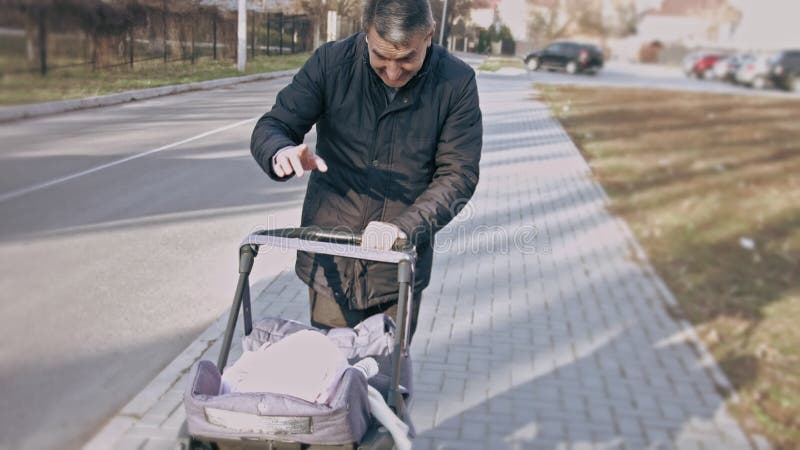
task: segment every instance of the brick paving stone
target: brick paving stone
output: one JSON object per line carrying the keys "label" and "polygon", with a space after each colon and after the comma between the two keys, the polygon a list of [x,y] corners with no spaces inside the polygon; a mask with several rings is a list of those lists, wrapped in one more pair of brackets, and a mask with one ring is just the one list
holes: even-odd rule
{"label": "brick paving stone", "polygon": [[452,428],[442,428],[441,426],[437,426],[437,427],[429,431],[425,435],[425,437],[430,437],[436,442],[440,442],[443,440],[454,440],[459,439],[460,435],[460,430]]}
{"label": "brick paving stone", "polygon": [[435,450],[434,443],[434,439],[429,437],[417,437],[414,441],[413,445],[415,450]]}
{"label": "brick paving stone", "polygon": [[147,443],[148,438],[143,438],[139,436],[128,436],[126,435],[115,441],[111,444],[114,450],[141,450]]}

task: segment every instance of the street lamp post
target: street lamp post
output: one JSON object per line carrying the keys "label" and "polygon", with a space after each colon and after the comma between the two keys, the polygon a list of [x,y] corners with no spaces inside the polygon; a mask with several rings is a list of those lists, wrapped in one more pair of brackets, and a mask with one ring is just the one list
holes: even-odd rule
{"label": "street lamp post", "polygon": [[246,5],[246,0],[238,0],[238,26],[237,35],[238,39],[237,54],[237,70],[244,73],[246,64],[246,32],[247,28]]}
{"label": "street lamp post", "polygon": [[441,22],[440,37],[439,44],[443,46],[444,32],[446,22],[447,8],[448,0],[444,0],[443,5],[443,10]]}

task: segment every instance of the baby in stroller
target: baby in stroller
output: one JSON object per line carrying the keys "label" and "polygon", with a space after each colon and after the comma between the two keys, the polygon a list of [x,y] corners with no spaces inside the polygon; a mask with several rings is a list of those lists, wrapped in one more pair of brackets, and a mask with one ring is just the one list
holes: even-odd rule
{"label": "baby in stroller", "polygon": [[[229,368],[222,375],[221,394],[234,393],[253,393],[266,392],[289,395],[314,403],[329,404],[334,398],[338,387],[345,371],[351,367],[359,370],[366,380],[378,374],[379,370],[378,364],[373,357],[365,357],[351,366],[334,341],[330,339],[324,334],[314,330],[301,330],[290,335],[275,343],[267,342],[254,351],[247,351]],[[412,447],[408,436],[409,428],[389,407],[380,392],[372,386],[367,385],[367,394],[369,408],[374,418],[390,432],[398,450],[408,450]],[[280,366],[280,370],[273,369]]]}

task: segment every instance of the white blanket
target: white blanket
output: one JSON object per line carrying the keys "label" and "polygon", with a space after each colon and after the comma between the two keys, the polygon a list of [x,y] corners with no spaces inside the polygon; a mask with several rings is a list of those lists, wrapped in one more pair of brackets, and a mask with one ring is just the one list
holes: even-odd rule
{"label": "white blanket", "polygon": [[[271,345],[266,344],[256,351],[247,351],[230,367],[223,372],[220,394],[232,393],[263,392],[291,395],[310,402],[321,403],[329,403],[344,372],[349,366],[348,361],[335,344],[323,334],[312,330],[304,330],[292,334]],[[377,390],[368,385],[368,397],[371,413],[392,435],[397,450],[411,450],[411,442],[408,436],[409,427],[393,413]],[[354,365],[367,379],[379,372],[377,363],[371,358],[365,358]]]}
{"label": "white blanket", "polygon": [[271,345],[266,344],[256,351],[246,352],[230,367],[223,372],[222,379],[221,394],[232,392],[264,392],[290,395],[311,402],[328,404],[342,375],[349,365],[347,360],[334,343],[321,333],[310,330],[304,330],[292,334]]}

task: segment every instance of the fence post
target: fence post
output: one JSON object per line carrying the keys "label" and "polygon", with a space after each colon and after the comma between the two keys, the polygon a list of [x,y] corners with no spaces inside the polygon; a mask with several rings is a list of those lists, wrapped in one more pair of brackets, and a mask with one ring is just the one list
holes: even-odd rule
{"label": "fence post", "polygon": [[41,8],[39,11],[39,36],[40,58],[40,72],[42,77],[46,76],[47,72],[47,41],[46,22],[45,9]]}
{"label": "fence post", "polygon": [[283,55],[284,33],[284,15],[283,13],[279,13],[280,20],[279,24],[280,32],[280,42],[279,55]]}
{"label": "fence post", "polygon": [[216,10],[212,12],[212,44],[213,60],[217,60],[217,17]]}
{"label": "fence post", "polygon": [[266,16],[266,54],[269,55],[270,53],[270,13],[268,12]]}
{"label": "fence post", "polygon": [[168,43],[167,42],[167,4],[166,0],[162,0],[162,4],[163,12],[162,16],[163,20],[163,62],[167,64],[167,51],[168,53],[167,47]]}

